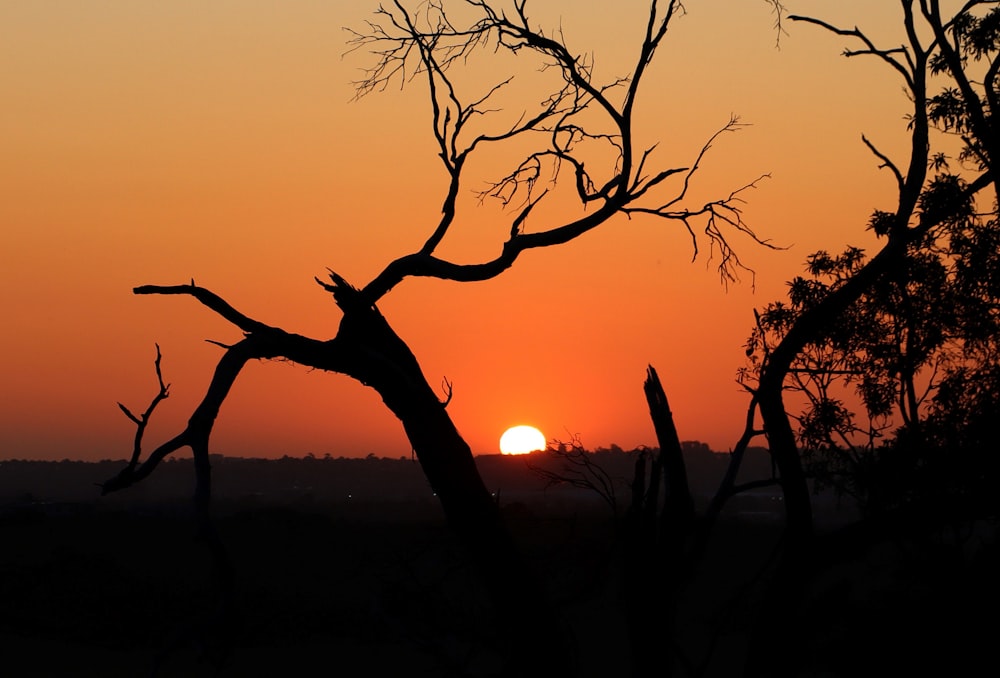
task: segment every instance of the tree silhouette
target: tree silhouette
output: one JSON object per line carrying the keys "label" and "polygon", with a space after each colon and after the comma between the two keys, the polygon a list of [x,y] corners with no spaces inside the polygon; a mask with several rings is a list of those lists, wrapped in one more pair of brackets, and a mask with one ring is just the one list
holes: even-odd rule
{"label": "tree silhouette", "polygon": [[[826,330],[806,343],[789,370],[790,387],[807,398],[807,407],[798,417],[798,434],[815,477],[856,498],[867,511],[899,506],[920,482],[913,474],[919,465],[931,465],[919,474],[948,475],[928,458],[932,448],[951,451],[955,460],[968,446],[985,447],[991,437],[981,423],[995,402],[1000,300],[997,286],[999,233],[995,203],[987,208],[972,195],[993,185],[989,152],[995,79],[999,14],[995,9],[978,17],[971,9],[988,3],[971,3],[960,13],[942,23],[935,3],[923,9],[925,19],[942,46],[928,61],[931,73],[950,76],[952,82],[925,102],[927,120],[943,135],[961,140],[954,158],[928,147],[925,160],[935,173],[915,203],[910,204],[911,218],[925,224],[907,243],[897,262],[872,281]],[[836,257],[822,251],[809,256],[807,277],[799,277],[790,282],[788,301],[771,303],[760,315],[747,347],[753,369],[761,367],[774,346],[809,312],[865,268],[869,261],[862,249],[851,247]],[[898,215],[876,209],[867,226],[879,236],[888,237]],[[864,411],[856,414],[842,401],[843,386],[853,387]],[[978,68],[986,72],[981,94],[975,91],[967,71]]]}
{"label": "tree silhouette", "polygon": [[[754,645],[758,660],[751,672],[780,670],[796,643],[790,612],[814,548],[812,513],[800,445],[809,449],[811,470],[842,489],[863,497],[868,508],[896,506],[923,481],[938,486],[959,467],[968,466],[965,454],[978,459],[975,472],[965,474],[966,481],[996,467],[971,448],[982,449],[981,434],[989,432],[982,415],[996,402],[997,270],[997,175],[993,164],[1000,151],[995,121],[1000,113],[1000,14],[994,1],[970,0],[950,15],[942,13],[938,0],[900,0],[903,45],[881,48],[859,28],[843,29],[817,18],[791,15],[790,20],[808,23],[851,40],[858,46],[844,51],[847,57],[873,56],[901,76],[912,107],[907,119],[910,136],[909,158],[899,165],[863,136],[862,141],[897,183],[897,200],[890,210],[876,210],[867,225],[883,242],[871,257],[855,247],[835,256],[821,251],[808,258],[807,275],[791,281],[788,302],[775,302],[760,312],[746,349],[750,363],[739,376],[752,395],[746,438],[764,432],[782,483],[789,527],[785,565],[777,579],[768,641]],[[841,397],[843,385],[855,389],[864,410],[863,422]],[[784,398],[789,390],[806,398],[802,414],[790,413]],[[880,443],[897,425],[902,427],[891,446]],[[764,427],[757,429],[755,410],[759,411]]]}
{"label": "tree silhouette", "polygon": [[[915,375],[945,339],[940,322],[929,322],[933,306],[948,303],[940,286],[950,265],[961,266],[961,256],[949,263],[937,258],[943,238],[957,246],[971,237],[981,241],[995,224],[995,206],[982,218],[981,193],[997,186],[990,159],[996,133],[992,121],[998,60],[993,34],[994,11],[979,19],[975,11],[994,3],[970,1],[952,17],[943,17],[936,2],[900,1],[906,43],[899,47],[879,48],[860,29],[841,29],[816,18],[790,15],[789,20],[809,23],[860,42],[860,48],[845,51],[847,57],[874,56],[902,76],[913,109],[908,116],[910,150],[904,170],[865,137],[861,139],[898,185],[897,203],[891,211],[876,210],[868,224],[885,242],[871,258],[855,247],[836,257],[822,251],[809,258],[810,278],[799,278],[791,283],[789,303],[780,302],[765,308],[746,347],[751,364],[740,376],[753,395],[751,408],[759,410],[765,432],[785,491],[790,526],[797,540],[807,539],[812,532],[810,505],[792,419],[784,404],[784,392],[789,385],[810,396],[814,407],[804,421],[810,442],[856,432],[857,427],[829,394],[831,377],[856,378],[873,419],[889,413],[889,401],[898,402],[903,420],[918,418],[921,401],[916,388]],[[960,138],[959,171],[953,173],[944,150],[952,136]],[[928,82],[932,75],[948,78],[956,87],[945,86],[940,95],[931,95]],[[974,85],[972,70],[985,61],[986,84]],[[883,380],[863,381],[861,372],[872,375],[881,369]],[[877,424],[866,431],[874,438],[880,431]],[[885,383],[887,375],[896,380],[896,386]]]}
{"label": "tree silhouette", "polygon": [[[374,389],[400,422],[450,524],[477,566],[495,607],[498,629],[519,639],[507,638],[511,674],[547,673],[561,668],[543,649],[552,621],[544,614],[524,614],[537,609],[541,595],[503,527],[495,502],[480,479],[470,450],[407,344],[396,334],[377,306],[393,288],[412,276],[464,282],[491,280],[513,265],[524,251],[565,244],[617,216],[654,218],[689,232],[697,254],[700,241],[708,241],[724,278],[733,278],[742,264],[727,238],[737,231],[764,245],[743,219],[740,194],[757,180],[708,202],[689,205],[689,190],[709,149],[718,138],[742,127],[736,117],[726,121],[689,162],[675,165],[659,163],[657,146],[639,147],[633,131],[634,111],[652,59],[683,7],[677,0],[650,3],[644,34],[636,48],[632,72],[606,81],[595,80],[592,57],[571,52],[561,33],[532,27],[524,0],[505,5],[479,0],[451,4],[435,0],[411,10],[398,0],[380,7],[363,29],[351,32],[351,48],[369,53],[375,60],[355,87],[360,97],[397,85],[426,87],[430,127],[446,177],[440,215],[430,221],[422,247],[393,259],[369,281],[358,288],[333,271],[317,283],[330,293],[342,317],[334,338],[312,339],[250,317],[210,290],[195,284],[139,286],[136,295],[188,295],[242,331],[240,340],[225,345],[207,391],[183,430],[140,459],[141,430],[131,463],[103,485],[104,493],[119,490],[146,478],[165,457],[184,447],[192,448],[197,476],[196,504],[200,523],[215,551],[225,582],[229,564],[208,519],[211,490],[210,437],[218,411],[247,361],[281,359],[317,369],[340,373]],[[489,180],[479,198],[498,201],[507,211],[509,229],[495,257],[472,263],[458,263],[438,254],[439,246],[462,224],[460,199],[473,158],[514,151],[520,155],[507,172]],[[509,117],[512,74],[484,82],[481,70],[468,80],[459,75],[471,60],[489,57],[508,69],[508,58],[519,59],[517,69],[539,71],[544,89],[512,103],[523,108]],[[568,192],[579,209],[539,214],[538,206]]]}

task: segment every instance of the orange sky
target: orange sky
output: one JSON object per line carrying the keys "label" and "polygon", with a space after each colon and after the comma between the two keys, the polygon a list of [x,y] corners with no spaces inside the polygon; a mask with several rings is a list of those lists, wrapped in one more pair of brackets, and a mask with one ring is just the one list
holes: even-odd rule
{"label": "orange sky", "polygon": [[[128,455],[133,428],[114,403],[142,410],[155,392],[154,343],[159,342],[171,391],[148,434],[151,445],[177,431],[202,395],[220,351],[203,339],[231,342],[240,334],[188,297],[133,297],[135,284],[199,282],[254,318],[314,337],[333,336],[340,316],[332,301],[312,280],[330,267],[360,286],[393,258],[419,247],[436,221],[445,184],[430,134],[424,92],[417,86],[352,102],[351,81],[368,61],[363,53],[344,55],[347,25],[359,27],[378,3],[373,0],[258,2],[76,2],[0,3],[0,302],[5,322],[0,337],[0,457],[114,459]],[[772,252],[735,237],[741,255],[758,275],[726,290],[704,257],[692,264],[689,237],[671,222],[617,220],[561,248],[528,252],[498,280],[474,284],[407,279],[379,305],[414,351],[433,385],[445,377],[455,384],[451,415],[476,452],[493,453],[506,426],[530,422],[557,440],[577,435],[587,447],[655,443],[641,388],[647,362],[659,369],[682,436],[727,450],[739,436],[747,400],[734,381],[754,308],[778,297],[813,249],[872,244],[862,229],[873,207],[892,207],[894,184],[859,141],[861,132],[898,159],[906,143],[901,83],[875,61],[842,59],[843,40],[797,24],[776,51],[772,19],[764,0],[688,0],[689,14],[675,24],[640,97],[639,128],[667,166],[686,166],[707,137],[736,113],[753,126],[716,144],[698,184],[699,195],[719,195],[769,171],[773,177],[750,195],[745,216],[759,233],[790,249]],[[401,428],[374,393],[342,376],[266,362],[248,366],[219,417],[213,451],[241,456],[409,454]],[[572,48],[595,53],[598,74],[625,74],[646,2],[536,2],[538,22],[560,22]],[[789,1],[790,9],[861,26],[898,44],[894,3]],[[498,214],[467,199],[460,231],[444,252],[466,260],[494,256],[500,245],[482,226]],[[469,176],[469,190],[493,175]]]}

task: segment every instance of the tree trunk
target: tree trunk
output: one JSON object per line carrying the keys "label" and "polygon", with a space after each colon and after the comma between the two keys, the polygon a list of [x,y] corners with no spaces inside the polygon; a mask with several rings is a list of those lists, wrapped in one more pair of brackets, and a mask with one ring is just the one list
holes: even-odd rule
{"label": "tree trunk", "polygon": [[[135,287],[136,294],[190,295],[244,331],[244,339],[226,349],[202,402],[197,407],[184,431],[152,451],[140,465],[137,453],[123,471],[102,485],[104,494],[125,488],[147,477],[168,454],[190,445],[195,455],[198,482],[196,502],[199,521],[220,572],[225,576],[232,569],[211,526],[209,514],[210,480],[208,442],[219,409],[247,360],[284,358],[309,367],[345,374],[376,390],[390,410],[400,419],[426,476],[441,503],[450,527],[466,550],[494,609],[499,649],[505,659],[504,676],[560,676],[569,674],[572,663],[566,639],[536,579],[502,522],[499,508],[483,483],[470,450],[424,376],[409,347],[397,336],[376,308],[337,275],[331,274],[336,284],[326,286],[344,313],[337,336],[324,342],[288,332],[245,316],[211,291],[193,285]],[[223,581],[224,596],[229,584]]]}
{"label": "tree trunk", "polygon": [[796,618],[796,610],[812,566],[814,536],[810,493],[794,433],[783,400],[784,381],[794,360],[808,343],[824,335],[847,307],[857,301],[879,278],[898,266],[906,250],[906,239],[892,239],[852,277],[807,312],[803,313],[770,354],[762,370],[756,394],[771,456],[780,476],[786,519],[784,550],[763,603],[762,617],[752,640],[746,675],[751,676],[779,675],[793,671],[799,658],[797,639],[802,629]]}
{"label": "tree trunk", "polygon": [[[660,449],[652,463],[647,487],[644,460],[641,466],[637,464],[633,490],[633,508],[626,520],[624,542],[626,614],[632,653],[632,675],[636,678],[662,678],[673,675],[676,665],[686,663],[676,644],[676,619],[679,593],[690,571],[689,550],[695,515],[679,438],[665,393],[654,368],[649,366],[644,389]],[[664,495],[661,509],[659,498],[661,485]]]}
{"label": "tree trunk", "polygon": [[505,676],[557,676],[570,674],[571,661],[561,629],[542,592],[542,588],[503,523],[498,506],[481,479],[470,448],[458,431],[442,403],[428,383],[411,351],[373,307],[347,309],[336,341],[345,353],[349,374],[375,389],[392,412],[400,419],[417,458],[433,490],[440,501],[449,524],[468,552],[494,607],[498,634],[507,663]]}

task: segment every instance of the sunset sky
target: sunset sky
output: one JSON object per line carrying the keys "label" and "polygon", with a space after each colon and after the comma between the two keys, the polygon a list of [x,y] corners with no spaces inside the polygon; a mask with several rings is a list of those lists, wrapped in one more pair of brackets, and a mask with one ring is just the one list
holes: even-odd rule
{"label": "sunset sky", "polygon": [[[183,284],[193,279],[256,319],[320,339],[334,336],[341,313],[314,280],[329,268],[362,286],[395,257],[417,249],[436,223],[447,183],[431,135],[426,94],[420,83],[353,101],[353,82],[372,59],[347,49],[345,26],[361,28],[379,1],[66,1],[0,3],[0,304],[4,318],[0,341],[0,458],[125,458],[135,429],[115,403],[143,410],[156,390],[153,360],[158,341],[171,392],[148,431],[149,448],[178,431],[202,396],[221,350],[204,339],[232,343],[241,333],[189,297],[133,296],[136,284]],[[777,49],[773,15],[764,0],[687,0],[688,14],[674,23],[639,96],[638,126],[664,167],[687,166],[706,139],[735,113],[751,126],[718,142],[706,160],[695,193],[717,198],[767,172],[772,176],[746,197],[745,217],[760,235],[787,249],[771,251],[735,235],[732,244],[757,275],[725,288],[705,250],[693,264],[690,239],[677,223],[620,218],[564,247],[528,252],[499,279],[473,284],[407,279],[379,304],[384,315],[415,352],[432,384],[453,382],[452,416],[476,453],[494,453],[505,427],[534,424],[551,439],[578,437],[586,447],[656,444],[641,388],[647,363],[658,368],[682,438],[729,450],[740,434],[748,398],[735,382],[755,308],[779,297],[811,251],[874,244],[863,228],[873,208],[893,208],[894,183],[861,142],[862,133],[900,163],[905,152],[907,103],[900,81],[877,60],[840,57],[845,41],[811,26],[788,24]],[[240,456],[410,454],[401,427],[373,392],[346,377],[281,363],[259,363],[246,368],[216,423],[213,452]],[[538,24],[560,26],[573,51],[594,53],[598,78],[629,73],[648,3],[536,0],[527,6]],[[903,41],[896,2],[788,0],[789,10],[864,29],[887,46]],[[476,227],[503,216],[491,202],[477,208],[471,192],[496,175],[469,173],[459,233],[443,251],[465,262],[494,257],[502,242]]]}

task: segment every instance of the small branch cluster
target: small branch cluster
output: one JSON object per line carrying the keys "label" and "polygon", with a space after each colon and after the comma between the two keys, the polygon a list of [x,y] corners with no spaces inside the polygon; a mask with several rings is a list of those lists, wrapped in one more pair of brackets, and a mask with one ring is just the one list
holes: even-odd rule
{"label": "small branch cluster", "polygon": [[618,516],[618,506],[616,488],[616,480],[598,463],[594,460],[593,454],[587,451],[576,436],[568,443],[557,441],[546,450],[550,462],[555,462],[555,467],[529,462],[529,468],[546,482],[546,487],[562,485],[593,491],[608,505],[614,516]]}

